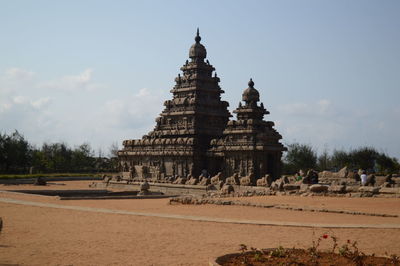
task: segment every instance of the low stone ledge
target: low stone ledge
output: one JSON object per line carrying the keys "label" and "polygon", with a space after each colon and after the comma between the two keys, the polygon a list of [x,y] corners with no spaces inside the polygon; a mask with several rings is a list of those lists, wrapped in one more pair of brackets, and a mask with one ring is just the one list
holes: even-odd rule
{"label": "low stone ledge", "polygon": [[369,193],[376,194],[380,191],[380,187],[373,187],[363,186],[359,188],[358,191],[364,193]]}
{"label": "low stone ledge", "polygon": [[379,189],[379,193],[386,194],[400,194],[400,187],[391,188],[387,188],[383,187]]}

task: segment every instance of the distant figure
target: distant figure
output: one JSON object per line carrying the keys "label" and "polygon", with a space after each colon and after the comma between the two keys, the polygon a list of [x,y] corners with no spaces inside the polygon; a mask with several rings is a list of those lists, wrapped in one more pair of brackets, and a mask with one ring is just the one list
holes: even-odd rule
{"label": "distant figure", "polygon": [[307,176],[306,176],[311,184],[318,184],[319,182],[319,177],[317,172],[312,169],[311,169],[307,172]]}
{"label": "distant figure", "polygon": [[364,186],[367,184],[367,177],[366,172],[367,171],[363,170],[361,175],[360,177],[361,181],[361,185]]}

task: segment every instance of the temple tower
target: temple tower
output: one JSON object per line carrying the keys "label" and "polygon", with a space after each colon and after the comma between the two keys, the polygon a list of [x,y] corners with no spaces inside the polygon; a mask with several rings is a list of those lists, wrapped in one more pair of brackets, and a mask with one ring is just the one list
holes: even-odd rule
{"label": "temple tower", "polygon": [[254,177],[253,183],[257,179],[267,174],[271,175],[274,179],[280,176],[281,168],[281,160],[282,152],[287,149],[278,141],[283,137],[273,128],[274,124],[272,121],[264,121],[263,116],[270,113],[264,107],[263,103],[258,104],[259,100],[259,92],[254,87],[254,83],[251,78],[248,84],[248,88],[244,90],[242,97],[243,105],[240,101],[238,108],[232,112],[237,113],[237,120],[233,120],[229,121],[226,128],[223,133],[223,138],[211,140],[212,147],[210,150],[210,156],[223,158],[222,168],[219,170],[224,172],[225,176],[230,176],[237,172],[241,176],[246,176],[252,174]]}
{"label": "temple tower", "polygon": [[166,176],[176,175],[185,176],[189,174],[198,176],[203,169],[209,169],[206,154],[210,146],[211,139],[222,137],[226,125],[231,115],[228,110],[228,102],[220,100],[223,91],[218,84],[220,80],[214,72],[215,68],[205,59],[207,55],[205,47],[200,43],[201,39],[198,28],[195,40],[189,51],[189,58],[181,68],[182,72],[175,79],[175,85],[171,91],[173,98],[164,102],[165,108],[157,119],[155,128],[140,140],[130,140],[124,141],[124,149],[119,152],[121,167],[133,177],[157,177],[156,172]]}

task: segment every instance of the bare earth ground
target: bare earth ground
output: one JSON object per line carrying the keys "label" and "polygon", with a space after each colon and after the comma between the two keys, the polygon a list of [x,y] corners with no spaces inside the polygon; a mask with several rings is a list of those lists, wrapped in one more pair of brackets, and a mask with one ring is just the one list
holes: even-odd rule
{"label": "bare earth ground", "polygon": [[[206,222],[175,219],[95,212],[23,205],[11,203],[0,202],[0,215],[3,219],[4,225],[0,238],[0,264],[43,265],[207,265],[211,258],[228,253],[236,252],[240,244],[262,248],[282,246],[287,247],[310,247],[313,239],[324,233],[333,234],[343,242],[349,239],[358,241],[361,250],[369,254],[374,253],[378,255],[400,253],[400,229],[359,229],[294,227]],[[168,205],[168,199],[157,199],[139,200],[135,199],[117,200],[70,200],[62,201],[52,197],[0,192],[0,199],[11,199],[54,204],[65,206],[76,206],[159,214],[173,214],[242,220],[331,224],[344,225],[400,225],[400,218],[381,217],[257,208],[253,207],[205,205],[198,206],[188,205]],[[400,198],[341,198],[325,197],[265,196],[260,197],[233,199],[269,204],[283,204],[291,206],[302,206],[400,215]],[[0,185],[0,190],[43,189],[87,189],[91,181],[58,182],[66,185],[53,184],[45,187],[37,187],[29,185],[9,186]],[[330,247],[329,240],[321,244],[322,249]]]}

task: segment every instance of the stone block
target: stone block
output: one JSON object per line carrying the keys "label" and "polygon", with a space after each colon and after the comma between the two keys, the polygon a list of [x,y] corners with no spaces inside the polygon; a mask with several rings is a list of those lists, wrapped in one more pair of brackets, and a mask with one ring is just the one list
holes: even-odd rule
{"label": "stone block", "polygon": [[328,186],[323,185],[319,184],[313,184],[315,185],[311,185],[309,189],[310,189],[311,192],[319,193],[323,193],[328,191]]}
{"label": "stone block", "polygon": [[304,193],[308,191],[310,186],[311,185],[305,184],[301,184],[300,187],[300,191],[298,192],[303,193]]}
{"label": "stone block", "polygon": [[283,187],[284,190],[287,191],[291,191],[298,190],[300,189],[300,185],[294,184],[284,184]]}
{"label": "stone block", "polygon": [[393,187],[389,188],[387,187],[383,187],[385,188],[380,188],[379,191],[379,193],[386,194],[399,194],[400,196],[400,188],[398,187]]}
{"label": "stone block", "polygon": [[342,185],[331,185],[330,187],[329,185],[328,191],[334,193],[345,193],[346,191],[346,186]]}
{"label": "stone block", "polygon": [[375,187],[362,186],[357,190],[360,192],[364,192],[362,193],[368,192],[366,193],[371,193],[375,194],[379,192],[380,188],[379,187]]}
{"label": "stone block", "polygon": [[346,165],[345,167],[344,167],[337,172],[336,176],[339,178],[346,178],[348,174],[348,169]]}
{"label": "stone block", "polygon": [[224,194],[229,194],[234,192],[234,187],[232,185],[228,185],[226,184],[221,188],[221,192]]}
{"label": "stone block", "polygon": [[245,186],[250,186],[252,185],[250,177],[246,176],[247,177],[242,177],[240,180],[240,185]]}

